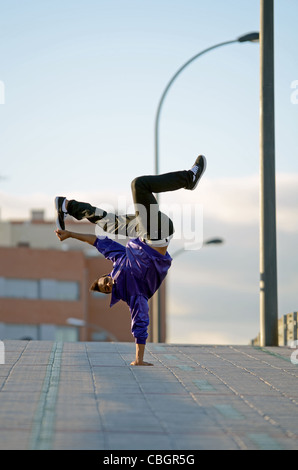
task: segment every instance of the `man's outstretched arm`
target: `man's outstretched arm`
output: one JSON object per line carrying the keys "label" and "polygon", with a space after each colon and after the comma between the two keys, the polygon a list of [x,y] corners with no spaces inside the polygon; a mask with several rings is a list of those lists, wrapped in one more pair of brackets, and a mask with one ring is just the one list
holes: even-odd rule
{"label": "man's outstretched arm", "polygon": [[66,230],[62,230],[57,229],[55,232],[60,241],[63,241],[69,238],[71,238],[76,239],[80,241],[85,242],[93,246],[97,238],[95,235],[89,234],[83,234],[72,232]]}

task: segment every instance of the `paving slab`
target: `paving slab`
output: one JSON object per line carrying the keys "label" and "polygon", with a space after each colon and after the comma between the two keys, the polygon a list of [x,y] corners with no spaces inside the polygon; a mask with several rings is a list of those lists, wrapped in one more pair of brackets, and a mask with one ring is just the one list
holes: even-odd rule
{"label": "paving slab", "polygon": [[271,348],[230,345],[203,345],[147,344],[145,359],[155,365],[151,367],[134,367],[129,364],[134,359],[135,347],[134,343],[66,343],[43,341],[4,341],[5,351],[5,363],[0,365],[0,450],[81,450],[123,451],[132,450],[169,451],[224,450],[298,450],[298,366],[291,362],[292,349],[287,347]]}

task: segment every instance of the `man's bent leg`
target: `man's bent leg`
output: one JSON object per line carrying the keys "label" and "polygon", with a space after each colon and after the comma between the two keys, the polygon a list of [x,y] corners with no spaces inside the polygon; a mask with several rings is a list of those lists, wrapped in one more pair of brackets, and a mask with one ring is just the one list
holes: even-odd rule
{"label": "man's bent leg", "polygon": [[173,224],[170,218],[159,211],[159,206],[153,193],[168,192],[188,187],[192,180],[192,173],[189,171],[179,171],[160,175],[153,175],[137,177],[132,183],[132,192],[138,218],[140,223],[141,232],[146,235],[143,237],[152,241],[165,240],[165,244],[174,232]]}
{"label": "man's bent leg", "polygon": [[75,200],[68,200],[67,210],[68,214],[75,218],[77,220],[81,220],[85,218],[92,223],[96,223],[107,215],[107,212],[101,209],[95,207],[88,203],[83,202],[79,202]]}
{"label": "man's bent leg", "polygon": [[103,231],[114,235],[132,238],[136,236],[136,225],[135,221],[136,217],[135,214],[131,215],[117,215],[113,213],[109,213],[88,203],[80,202],[73,200],[68,201],[67,210],[68,214],[78,220],[81,220],[85,218],[92,223],[97,224]]}

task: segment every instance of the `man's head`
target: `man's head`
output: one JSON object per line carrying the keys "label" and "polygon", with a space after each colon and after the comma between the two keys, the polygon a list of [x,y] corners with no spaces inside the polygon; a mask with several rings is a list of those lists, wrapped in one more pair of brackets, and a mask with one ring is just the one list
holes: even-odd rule
{"label": "man's head", "polygon": [[94,281],[90,287],[90,291],[97,291],[102,293],[109,294],[112,292],[112,288],[114,283],[112,277],[108,274],[105,275],[100,277]]}

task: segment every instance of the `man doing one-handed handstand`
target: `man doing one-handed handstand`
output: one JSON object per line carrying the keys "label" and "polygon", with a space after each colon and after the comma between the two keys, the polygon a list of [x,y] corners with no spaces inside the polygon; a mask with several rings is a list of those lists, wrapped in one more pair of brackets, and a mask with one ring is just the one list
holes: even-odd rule
{"label": "man doing one-handed handstand", "polygon": [[[56,197],[55,202],[57,213],[57,228],[56,233],[61,242],[71,237],[94,246],[108,259],[114,263],[111,273],[102,276],[95,280],[89,289],[111,295],[111,307],[120,300],[125,301],[129,307],[132,321],[131,328],[136,344],[136,358],[130,365],[153,365],[143,361],[146,341],[148,336],[149,314],[148,301],[158,289],[166,276],[172,260],[167,251],[168,244],[174,233],[173,223],[167,216],[159,211],[159,207],[153,193],[161,193],[181,189],[194,190],[206,168],[206,160],[204,156],[200,155],[190,170],[180,171],[159,175],[137,177],[133,181],[131,186],[135,209],[135,215],[118,215],[110,213],[86,203],[68,200],[64,197]],[[100,236],[76,233],[65,230],[65,219],[68,214],[78,220],[85,218],[91,222],[99,225],[105,232],[116,235],[123,235],[131,239],[125,246],[105,236]]]}

